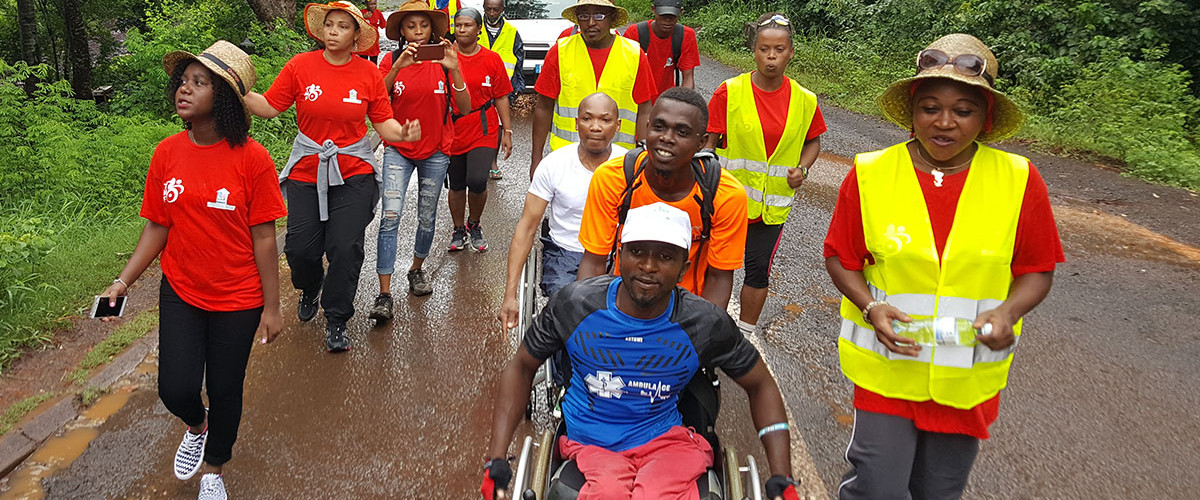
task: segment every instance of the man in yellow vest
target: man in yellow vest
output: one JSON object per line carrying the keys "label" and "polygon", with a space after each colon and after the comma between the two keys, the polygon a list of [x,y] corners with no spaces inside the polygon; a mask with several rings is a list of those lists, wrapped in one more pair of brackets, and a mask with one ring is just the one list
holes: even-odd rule
{"label": "man in yellow vest", "polygon": [[[514,104],[518,95],[525,87],[525,80],[523,72],[525,57],[524,45],[520,35],[516,28],[506,21],[504,14],[505,5],[503,0],[485,0],[483,5],[485,22],[479,37],[479,44],[499,54],[510,79],[513,91],[509,96],[510,106]],[[491,179],[502,179],[502,174],[497,165],[497,160],[493,158],[493,163],[489,175]]]}
{"label": "man in yellow vest", "polygon": [[613,98],[618,104],[620,124],[614,143],[631,150],[643,134],[651,100],[657,92],[647,57],[636,42],[616,35],[612,27],[628,22],[628,11],[615,5],[609,0],[580,0],[564,10],[561,16],[579,25],[579,33],[560,39],[548,52],[535,86],[538,95],[534,116],[530,176],[542,159],[548,135],[551,150],[579,141],[574,127],[576,110],[584,97],[596,92],[602,92]]}

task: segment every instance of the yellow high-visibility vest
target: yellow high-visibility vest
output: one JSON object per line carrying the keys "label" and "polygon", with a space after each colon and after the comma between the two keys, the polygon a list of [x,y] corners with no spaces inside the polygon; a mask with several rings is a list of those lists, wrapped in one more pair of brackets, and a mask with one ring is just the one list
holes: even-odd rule
{"label": "yellow high-visibility vest", "polygon": [[488,32],[485,25],[481,30],[478,39],[478,43],[483,47],[498,53],[503,63],[510,80],[516,70],[517,57],[514,51],[514,47],[517,33],[516,28],[506,21],[504,21],[497,35],[495,43],[492,43]]}
{"label": "yellow high-visibility vest", "polygon": [[598,84],[589,53],[581,34],[576,34],[558,40],[560,92],[556,100],[550,135],[550,146],[551,150],[579,141],[575,120],[578,114],[578,106],[585,97],[596,92],[603,92],[615,100],[619,108],[620,126],[613,142],[629,149],[634,149],[638,105],[633,98],[633,91],[641,56],[641,49],[637,43],[621,36],[615,37]]}
{"label": "yellow high-visibility vest", "polygon": [[[950,316],[974,320],[979,313],[998,307],[1007,298],[1012,279],[1011,265],[1019,216],[1029,172],[1028,159],[979,144],[967,176],[943,256],[939,258],[923,194],[905,143],[881,151],[859,154],[855,159],[866,245],[874,261],[862,271],[875,300],[886,300],[915,319]],[[917,358],[893,353],[877,340],[873,328],[864,322],[860,309],[843,296],[841,311],[843,319],[838,345],[842,371],[854,384],[886,397],[915,401],[932,401],[955,408],[970,409],[995,396],[1006,385],[1015,345],[996,352],[982,344],[972,347],[948,346],[924,346]],[[1020,320],[1012,327],[1019,341],[1021,330]]]}
{"label": "yellow high-visibility vest", "polygon": [[717,150],[718,155],[726,159],[725,166],[745,187],[749,201],[748,218],[752,220],[761,217],[765,224],[782,224],[787,220],[795,192],[787,183],[787,170],[798,166],[807,133],[817,108],[816,95],[793,80],[787,79],[791,87],[785,129],[775,151],[767,158],[762,123],[757,111],[750,72],[725,80],[728,96],[726,111],[726,148]]}
{"label": "yellow high-visibility vest", "polygon": [[[454,33],[454,22],[458,7],[458,0],[448,0],[447,3],[446,11],[448,15],[448,27],[450,32]],[[429,5],[431,10],[441,10],[437,5],[437,0],[429,0]],[[442,34],[438,34],[440,38]]]}

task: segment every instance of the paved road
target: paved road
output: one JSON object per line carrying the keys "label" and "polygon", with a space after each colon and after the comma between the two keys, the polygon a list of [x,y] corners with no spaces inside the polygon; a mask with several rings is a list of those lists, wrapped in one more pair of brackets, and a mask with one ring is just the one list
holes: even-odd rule
{"label": "paved road", "polygon": [[[1200,456],[1195,452],[1200,425],[1193,412],[1200,407],[1200,333],[1189,327],[1200,320],[1195,305],[1200,290],[1200,207],[1194,194],[1147,185],[1089,165],[1030,154],[1048,180],[1067,254],[1050,298],[1031,315],[1000,414],[972,475],[967,497],[994,499],[1042,498],[1193,497],[1200,480]],[[244,423],[226,478],[231,494],[241,498],[411,497],[472,498],[478,485],[497,371],[514,347],[513,338],[500,334],[491,320],[502,293],[505,250],[524,195],[528,150],[520,150],[503,167],[507,178],[493,185],[484,219],[493,250],[483,254],[434,252],[425,265],[436,290],[430,298],[397,300],[397,319],[388,327],[372,329],[362,317],[350,324],[354,349],[345,355],[327,355],[321,347],[322,323],[287,323],[284,335],[274,345],[257,347],[249,368]],[[832,496],[845,468],[841,457],[853,423],[849,385],[841,375],[836,362],[837,296],[818,257],[838,185],[849,168],[848,156],[903,140],[907,134],[878,120],[827,107],[826,151],[797,199],[777,257],[771,295],[763,315],[764,334],[754,339],[778,378],[799,433],[795,469],[813,498]],[[81,456],[42,482],[49,498],[195,498],[196,482],[176,482],[168,465],[182,427],[158,404],[150,377],[104,425]],[[758,448],[748,428],[744,399],[733,384],[727,384],[722,419],[726,443],[745,451]],[[734,71],[706,60],[696,78],[700,90],[709,93]],[[376,292],[371,238],[357,304],[365,310]],[[403,216],[402,248],[411,243],[415,207],[411,194]],[[443,249],[449,238],[448,214],[442,209],[435,248]],[[528,137],[528,122],[517,123],[517,138]],[[294,308],[295,293],[285,290],[286,309]],[[1004,147],[1027,153],[1021,143]]]}

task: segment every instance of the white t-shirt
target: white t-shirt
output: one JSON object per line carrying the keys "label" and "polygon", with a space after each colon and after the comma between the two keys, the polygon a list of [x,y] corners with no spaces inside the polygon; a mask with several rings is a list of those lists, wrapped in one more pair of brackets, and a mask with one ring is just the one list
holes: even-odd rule
{"label": "white t-shirt", "polygon": [[[593,172],[588,170],[579,159],[577,151],[578,143],[573,143],[556,150],[545,156],[535,171],[528,192],[548,202],[550,209],[549,223],[551,240],[561,248],[580,253],[584,252],[584,247],[578,242],[578,237],[590,182]],[[623,156],[628,150],[618,145],[612,144],[610,159]]]}

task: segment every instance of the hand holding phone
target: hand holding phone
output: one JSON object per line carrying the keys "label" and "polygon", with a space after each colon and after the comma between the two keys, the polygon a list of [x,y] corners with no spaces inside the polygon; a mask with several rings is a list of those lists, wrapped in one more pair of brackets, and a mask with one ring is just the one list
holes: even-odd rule
{"label": "hand holding phone", "polygon": [[96,296],[91,309],[90,318],[118,317],[122,316],[127,300],[127,296],[121,295],[116,297],[115,303],[111,302],[109,295]]}

